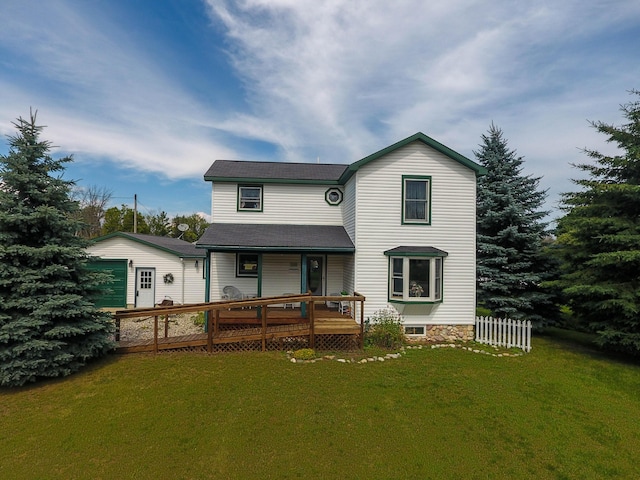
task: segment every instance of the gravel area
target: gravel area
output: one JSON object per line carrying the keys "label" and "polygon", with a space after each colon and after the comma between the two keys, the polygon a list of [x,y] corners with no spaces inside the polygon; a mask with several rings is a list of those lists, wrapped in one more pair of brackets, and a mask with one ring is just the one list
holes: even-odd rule
{"label": "gravel area", "polygon": [[[120,341],[130,341],[146,339],[153,339],[154,325],[154,317],[122,320],[120,326]],[[171,337],[205,332],[203,325],[194,325],[194,314],[184,314],[182,315],[169,315],[169,323],[168,336]],[[159,317],[158,322],[158,337],[163,339],[165,321],[164,317]]]}

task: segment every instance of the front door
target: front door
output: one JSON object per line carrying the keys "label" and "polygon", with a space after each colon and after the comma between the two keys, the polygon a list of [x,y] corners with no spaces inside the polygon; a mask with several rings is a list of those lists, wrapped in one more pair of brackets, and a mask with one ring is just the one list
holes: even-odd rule
{"label": "front door", "polygon": [[136,290],[135,307],[153,307],[155,303],[155,268],[136,268]]}
{"label": "front door", "polygon": [[307,259],[307,289],[315,296],[323,296],[324,287],[324,257],[320,256],[309,256]]}

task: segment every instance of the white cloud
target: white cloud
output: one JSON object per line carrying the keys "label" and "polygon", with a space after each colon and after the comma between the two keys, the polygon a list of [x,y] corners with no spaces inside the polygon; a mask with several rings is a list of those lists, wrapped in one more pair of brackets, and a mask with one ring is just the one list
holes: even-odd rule
{"label": "white cloud", "polygon": [[320,153],[325,161],[352,161],[420,130],[471,157],[493,120],[503,129],[512,146],[527,160],[527,171],[544,176],[541,187],[550,189],[550,203],[557,203],[557,193],[573,188],[569,180],[575,173],[568,164],[585,160],[578,147],[604,145],[587,123],[586,118],[619,121],[617,107],[640,74],[640,67],[621,51],[619,56],[606,45],[613,33],[639,24],[640,4],[634,1],[517,1],[479,2],[468,1],[432,2],[410,1],[270,1],[250,0],[231,2],[208,0],[212,18],[224,27],[230,40],[229,53],[239,76],[246,81],[254,114],[230,119],[223,126],[234,133],[280,144],[287,159],[311,161]]}
{"label": "white cloud", "polygon": [[[499,0],[495,1],[453,0],[445,2],[362,0],[202,0],[210,13],[211,26],[224,36],[229,61],[242,85],[245,98],[231,100],[223,109],[201,92],[189,91],[181,71],[170,71],[158,61],[166,52],[141,42],[141,37],[118,22],[109,2],[6,0],[0,3],[0,17],[13,19],[0,29],[0,92],[0,115],[4,120],[27,114],[29,105],[39,109],[42,122],[50,126],[46,136],[66,152],[77,152],[76,158],[106,159],[135,169],[180,178],[199,177],[215,158],[262,158],[263,151],[252,147],[253,140],[268,142],[281,150],[276,159],[295,161],[351,162],[420,130],[471,158],[492,120],[503,129],[513,148],[526,158],[526,170],[545,177],[541,185],[557,193],[571,188],[569,178],[576,175],[568,163],[584,161],[579,147],[606,147],[586,119],[620,123],[619,104],[628,101],[625,90],[636,87],[640,72],[633,48],[640,22],[640,3],[635,0]],[[213,68],[203,57],[201,73],[204,85]],[[0,125],[0,133],[12,133],[9,120]],[[630,30],[630,38],[615,37]],[[113,2],[125,9],[128,2]],[[151,37],[164,32],[146,32]]]}
{"label": "white cloud", "polygon": [[[109,158],[122,165],[145,171],[162,172],[170,178],[200,176],[216,157],[234,158],[234,150],[215,139],[218,134],[213,113],[201,107],[195,99],[182,89],[179,83],[156,65],[154,58],[142,50],[127,31],[97,14],[64,2],[37,2],[36,6],[27,1],[2,4],[0,16],[16,20],[6,24],[0,32],[0,42],[5,49],[20,57],[20,67],[28,81],[19,84],[13,79],[0,80],[8,101],[0,102],[0,115],[4,120],[27,115],[24,110],[31,106],[40,110],[39,118],[49,126],[46,137],[67,153],[75,153],[84,158]],[[3,132],[10,132],[12,128],[9,121],[0,127]]]}

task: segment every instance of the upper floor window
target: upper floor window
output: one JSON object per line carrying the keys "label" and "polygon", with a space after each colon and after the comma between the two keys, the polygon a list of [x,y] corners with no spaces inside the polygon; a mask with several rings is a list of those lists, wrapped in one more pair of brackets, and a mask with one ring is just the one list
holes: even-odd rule
{"label": "upper floor window", "polygon": [[262,211],[263,207],[263,187],[260,185],[238,185],[238,211]]}
{"label": "upper floor window", "polygon": [[403,195],[402,218],[402,223],[430,224],[431,196],[431,177],[425,176],[402,176],[403,183],[402,187]]}

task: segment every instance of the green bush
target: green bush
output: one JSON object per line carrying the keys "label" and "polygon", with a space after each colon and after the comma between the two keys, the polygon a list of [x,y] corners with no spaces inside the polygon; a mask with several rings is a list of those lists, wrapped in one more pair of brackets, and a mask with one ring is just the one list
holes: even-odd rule
{"label": "green bush", "polygon": [[204,312],[199,312],[195,315],[191,316],[191,319],[194,325],[199,326],[204,326],[205,324],[205,317]]}
{"label": "green bush", "polygon": [[305,349],[300,349],[293,352],[293,358],[297,359],[298,360],[308,360],[316,358],[316,353],[313,349],[309,348],[303,348]]}
{"label": "green bush", "polygon": [[374,346],[382,348],[393,349],[401,347],[405,340],[404,330],[401,317],[393,308],[386,308],[375,312],[373,316],[367,319],[365,323],[365,346]]}

